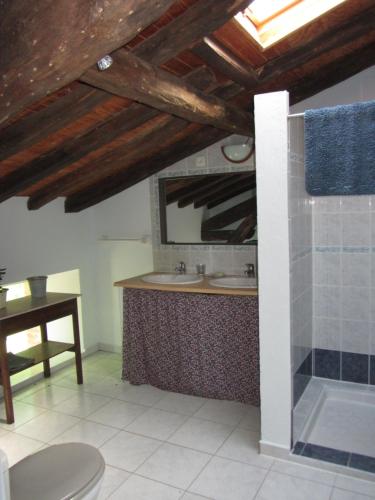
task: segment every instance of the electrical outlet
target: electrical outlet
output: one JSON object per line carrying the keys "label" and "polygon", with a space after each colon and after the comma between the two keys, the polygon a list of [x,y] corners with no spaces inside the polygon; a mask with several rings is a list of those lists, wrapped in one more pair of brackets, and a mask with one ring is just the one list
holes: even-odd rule
{"label": "electrical outlet", "polygon": [[198,156],[195,161],[196,166],[199,167],[205,167],[206,165],[206,158],[203,156]]}

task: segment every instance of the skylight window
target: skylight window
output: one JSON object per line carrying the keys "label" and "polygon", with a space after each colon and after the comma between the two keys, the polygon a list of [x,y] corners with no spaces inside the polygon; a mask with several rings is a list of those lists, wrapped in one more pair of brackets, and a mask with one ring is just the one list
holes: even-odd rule
{"label": "skylight window", "polygon": [[303,0],[254,0],[248,10],[255,25],[259,26],[263,24],[273,18],[290,8],[294,5],[301,2]]}
{"label": "skylight window", "polygon": [[280,40],[299,28],[329,11],[346,0],[254,0],[244,11],[236,15],[235,18],[248,33],[264,48],[266,48]]}

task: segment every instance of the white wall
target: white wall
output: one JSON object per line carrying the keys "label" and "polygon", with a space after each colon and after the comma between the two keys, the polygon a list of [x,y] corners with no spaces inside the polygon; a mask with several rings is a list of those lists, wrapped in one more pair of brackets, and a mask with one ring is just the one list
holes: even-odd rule
{"label": "white wall", "polygon": [[[122,288],[113,287],[114,282],[152,271],[153,267],[151,235],[151,219],[149,182],[145,180],[129,189],[93,207],[92,213],[96,250],[96,260],[97,264],[94,270],[96,277],[96,295],[98,312],[97,321],[99,347],[108,350],[121,351],[122,341]],[[144,239],[144,243],[135,240],[140,238]],[[130,241],[123,239],[128,237]]]}
{"label": "white wall", "polygon": [[150,199],[149,184],[148,180],[145,180],[119,194],[108,199],[88,210],[92,212],[92,216],[94,223],[94,230],[96,239],[105,236],[111,238],[151,236]]}
{"label": "white wall", "polygon": [[93,222],[89,211],[78,214],[65,214],[63,200],[59,199],[37,211],[27,211],[25,198],[13,198],[1,204],[0,215],[0,258],[1,266],[7,267],[6,282],[15,282],[24,280],[29,276],[41,274],[53,274],[74,269],[80,269],[82,292],[82,310],[84,321],[82,327],[82,342],[84,347],[90,347],[98,342],[95,318],[96,305],[95,286],[95,275],[91,272],[95,265],[95,244],[92,228]]}
{"label": "white wall", "polygon": [[122,241],[100,241],[99,245],[97,258],[100,265],[97,270],[97,300],[99,315],[98,320],[99,336],[99,347],[106,350],[121,352],[122,340],[122,304],[123,288],[113,286],[114,282],[149,272],[153,271],[153,265],[152,246],[150,242],[144,243],[140,242]]}
{"label": "white wall", "polygon": [[286,452],[290,449],[291,433],[291,354],[290,323],[290,286],[289,282],[290,268],[288,215],[288,134],[287,117],[289,110],[288,92],[277,92],[255,96],[255,120],[258,216],[259,301],[261,412],[261,448],[264,453],[278,448]]}
{"label": "white wall", "polygon": [[121,311],[118,306],[118,290],[113,288],[113,281],[152,270],[152,255],[150,243],[141,246],[141,250],[133,250],[138,243],[122,241],[99,241],[102,236],[115,239],[151,235],[149,191],[148,181],[144,181],[116,196],[80,213],[74,214],[64,214],[64,199],[59,199],[36,211],[27,211],[25,198],[13,198],[1,204],[0,213],[0,265],[7,268],[6,282],[15,282],[24,280],[30,275],[59,273],[79,268],[81,282],[82,304],[82,343],[84,348],[95,348],[99,343],[118,350],[121,343]]}

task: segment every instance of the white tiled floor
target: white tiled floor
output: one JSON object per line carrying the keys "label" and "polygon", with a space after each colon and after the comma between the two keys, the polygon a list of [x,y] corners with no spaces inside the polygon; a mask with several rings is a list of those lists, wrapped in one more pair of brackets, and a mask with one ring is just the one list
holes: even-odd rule
{"label": "white tiled floor", "polygon": [[[76,386],[73,367],[66,368],[51,377],[15,394],[16,424],[9,426],[0,420],[0,446],[6,453],[11,464],[49,444],[70,441],[81,441],[99,447],[107,463],[100,499],[139,500],[329,500],[364,500],[375,499],[375,482],[364,481],[293,463],[277,460],[258,454],[259,429],[259,409],[238,403],[218,401],[164,392],[149,386],[132,386],[120,380],[120,355],[100,352],[84,360],[84,386]],[[4,406],[0,405],[1,416],[4,420]]]}

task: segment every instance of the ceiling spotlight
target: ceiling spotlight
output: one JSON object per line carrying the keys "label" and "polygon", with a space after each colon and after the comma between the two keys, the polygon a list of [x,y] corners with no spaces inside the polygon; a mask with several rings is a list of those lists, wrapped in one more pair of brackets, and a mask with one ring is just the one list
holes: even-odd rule
{"label": "ceiling spotlight", "polygon": [[104,57],[100,59],[97,63],[98,69],[101,71],[103,71],[107,69],[113,64],[113,60],[111,56],[109,55],[105,55]]}

